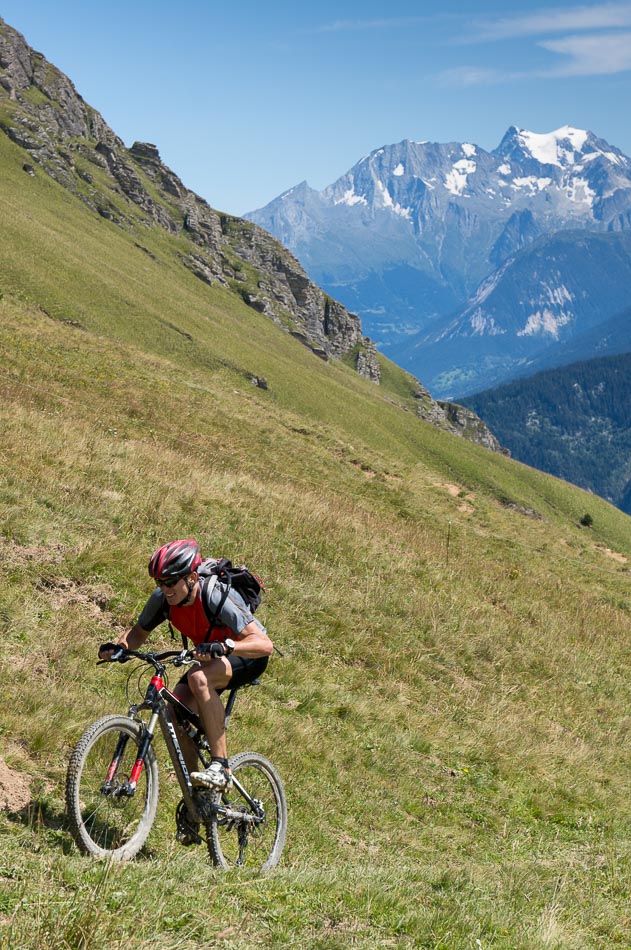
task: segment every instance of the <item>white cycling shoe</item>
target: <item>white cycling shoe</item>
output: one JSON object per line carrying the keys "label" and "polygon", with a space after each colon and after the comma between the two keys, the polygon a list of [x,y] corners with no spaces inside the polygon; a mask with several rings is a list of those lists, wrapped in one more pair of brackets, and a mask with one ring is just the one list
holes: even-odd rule
{"label": "white cycling shoe", "polygon": [[206,770],[198,772],[192,772],[190,776],[192,784],[198,786],[202,786],[214,789],[218,791],[228,791],[232,786],[232,776],[230,770],[226,768],[219,762],[213,761]]}

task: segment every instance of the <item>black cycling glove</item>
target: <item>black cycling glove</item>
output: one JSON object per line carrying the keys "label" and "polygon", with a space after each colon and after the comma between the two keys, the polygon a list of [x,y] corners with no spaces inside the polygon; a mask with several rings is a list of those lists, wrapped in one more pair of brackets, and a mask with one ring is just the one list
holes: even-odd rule
{"label": "black cycling glove", "polygon": [[224,656],[227,652],[223,643],[218,641],[214,641],[200,644],[195,647],[195,652],[204,655],[208,655],[214,658]]}
{"label": "black cycling glove", "polygon": [[111,642],[107,642],[101,644],[98,651],[99,655],[103,650],[103,652],[108,651],[115,651],[119,649],[121,645]]}
{"label": "black cycling glove", "polygon": [[[115,651],[115,653],[124,650],[124,647],[120,644],[109,642],[107,642],[100,645],[98,653],[100,659],[101,651]],[[117,658],[120,663],[126,662],[132,658],[125,656],[121,656]]]}

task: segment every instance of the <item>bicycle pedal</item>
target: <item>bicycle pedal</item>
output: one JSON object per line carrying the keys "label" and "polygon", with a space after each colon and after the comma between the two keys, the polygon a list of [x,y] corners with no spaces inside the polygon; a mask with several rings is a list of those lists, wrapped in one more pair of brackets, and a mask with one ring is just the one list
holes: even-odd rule
{"label": "bicycle pedal", "polygon": [[202,843],[202,839],[199,833],[191,828],[189,829],[179,829],[176,834],[176,839],[182,846],[187,847]]}

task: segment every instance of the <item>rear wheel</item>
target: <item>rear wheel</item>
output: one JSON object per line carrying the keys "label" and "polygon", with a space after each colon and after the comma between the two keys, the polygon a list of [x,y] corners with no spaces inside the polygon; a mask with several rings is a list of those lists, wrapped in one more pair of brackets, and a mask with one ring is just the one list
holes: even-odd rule
{"label": "rear wheel", "polygon": [[272,764],[259,753],[246,752],[238,754],[229,761],[234,780],[233,788],[229,792],[213,794],[212,815],[207,828],[208,849],[214,865],[224,868],[243,867],[267,871],[275,867],[280,859],[285,841],[287,825],[287,807],[282,781]]}
{"label": "rear wheel", "polygon": [[97,857],[123,861],[134,857],[144,844],[154,820],[158,801],[159,783],[157,761],[150,745],[136,789],[132,792],[128,782],[143,738],[140,724],[126,717],[111,715],[98,720],[89,727],[79,741],[69,761],[66,784],[66,809],[73,837],[81,851]]}

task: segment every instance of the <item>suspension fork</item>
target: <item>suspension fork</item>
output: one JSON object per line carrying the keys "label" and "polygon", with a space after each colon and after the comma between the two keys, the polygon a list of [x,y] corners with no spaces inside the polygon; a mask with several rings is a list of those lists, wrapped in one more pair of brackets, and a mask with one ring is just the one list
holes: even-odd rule
{"label": "suspension fork", "polygon": [[152,678],[148,687],[143,706],[152,710],[149,722],[144,730],[137,758],[132,769],[129,781],[126,786],[125,793],[130,796],[134,794],[144,766],[146,757],[155,732],[156,723],[160,717],[160,695],[165,683],[157,672]]}
{"label": "suspension fork", "polygon": [[132,769],[126,792],[129,795],[133,795],[135,791],[143,769],[150,744],[152,742],[156,724],[159,717],[159,711],[154,709],[150,718],[149,722],[144,731],[137,758]]}
{"label": "suspension fork", "polygon": [[126,733],[121,733],[116,747],[112,761],[109,767],[101,790],[106,794],[111,788],[112,780],[117,772],[120,762],[128,741],[130,737]]}
{"label": "suspension fork", "polygon": [[[140,708],[147,708],[152,710],[149,722],[143,730],[137,756],[127,782],[119,788],[116,794],[132,797],[135,793],[155,731],[156,724],[160,716],[159,692],[163,686],[163,679],[157,673],[152,679],[147,691],[144,703],[130,708],[130,716]],[[123,754],[130,736],[121,732],[112,761],[108,769],[105,780],[102,786],[102,791],[106,794],[113,792],[112,783],[118,769]]]}
{"label": "suspension fork", "polygon": [[143,732],[138,754],[128,780],[123,785],[115,786],[113,782],[118,770],[120,763],[128,742],[131,737],[124,733],[120,734],[112,760],[108,768],[101,790],[106,795],[113,794],[117,797],[121,796],[132,797],[135,793],[137,786],[155,730],[155,725],[159,715],[158,711],[154,711],[147,726]]}

